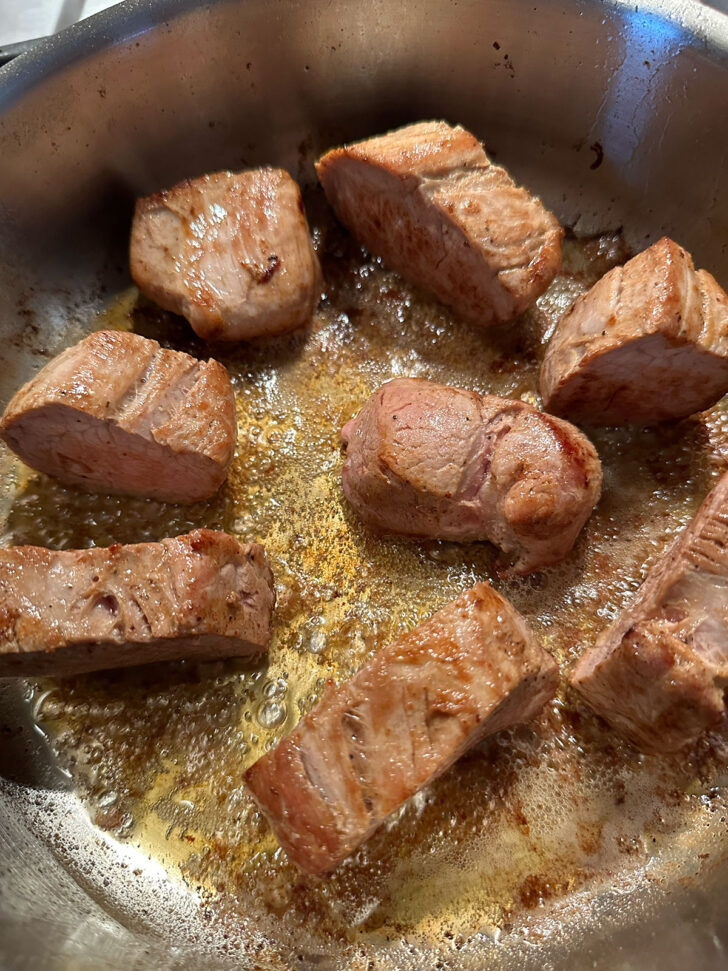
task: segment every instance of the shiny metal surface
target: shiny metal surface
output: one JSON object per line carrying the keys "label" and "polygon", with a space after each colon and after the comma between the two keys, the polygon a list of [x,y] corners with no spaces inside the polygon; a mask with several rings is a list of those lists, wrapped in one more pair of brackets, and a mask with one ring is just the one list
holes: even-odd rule
{"label": "shiny metal surface", "polygon": [[[3,338],[0,404],[114,291],[127,283],[126,244],[133,197],[206,170],[275,161],[304,181],[313,180],[311,160],[329,144],[418,118],[443,117],[471,127],[515,174],[537,190],[565,223],[586,232],[622,226],[635,247],[669,232],[728,285],[728,194],[724,188],[728,141],[723,117],[728,99],[728,18],[699,4],[531,0],[423,0],[403,5],[384,0],[254,0],[210,4],[170,0],[161,3],[131,2],[76,26],[0,71],[0,332]],[[283,967],[255,951],[255,928],[249,928],[243,949],[230,956],[211,930],[196,926],[185,895],[167,883],[162,867],[139,867],[90,825],[29,719],[17,685],[0,685],[0,962],[4,967],[38,969]],[[588,926],[523,946],[517,966],[547,968],[723,968],[728,960],[728,873],[716,873],[702,886],[640,887],[593,902]],[[498,947],[478,938],[456,957],[458,968],[501,965]],[[412,956],[413,967],[435,966],[433,954]],[[299,966],[323,966],[311,954]]]}

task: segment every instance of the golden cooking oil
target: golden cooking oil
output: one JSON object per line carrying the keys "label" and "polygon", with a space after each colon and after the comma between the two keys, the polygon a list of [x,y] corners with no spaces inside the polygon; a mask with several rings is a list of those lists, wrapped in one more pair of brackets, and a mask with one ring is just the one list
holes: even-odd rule
{"label": "golden cooking oil", "polygon": [[41,683],[34,687],[38,718],[98,826],[152,855],[233,921],[257,915],[273,933],[353,943],[401,938],[462,941],[475,932],[504,936],[522,916],[563,904],[584,888],[658,875],[687,836],[699,829],[714,861],[728,852],[725,818],[725,762],[706,741],[672,760],[641,757],[566,693],[551,704],[536,723],[486,740],[389,820],[359,852],[327,879],[308,878],[289,864],[241,781],[244,770],[315,705],[327,680],[348,679],[371,654],[480,579],[488,579],[522,611],[566,671],[631,596],[668,542],[693,514],[728,457],[728,413],[724,406],[677,424],[649,429],[602,429],[591,432],[604,466],[604,495],[569,558],[557,568],[515,579],[493,547],[376,536],[348,509],[340,489],[340,429],[381,383],[395,376],[412,375],[538,403],[538,373],[543,347],[561,313],[606,271],[628,256],[618,235],[566,242],[564,268],[534,309],[517,321],[486,330],[465,323],[372,258],[331,222],[314,199],[314,236],[328,284],[311,326],[287,337],[230,347],[202,344],[183,320],[161,312],[129,289],[88,326],[127,328],[194,355],[218,357],[230,371],[237,398],[238,448],[228,483],[217,497],[191,507],[83,494],[13,466],[17,479],[3,540],[65,548],[159,539],[205,525],[265,544],[276,578],[278,603],[270,655],[260,660],[169,664]]}

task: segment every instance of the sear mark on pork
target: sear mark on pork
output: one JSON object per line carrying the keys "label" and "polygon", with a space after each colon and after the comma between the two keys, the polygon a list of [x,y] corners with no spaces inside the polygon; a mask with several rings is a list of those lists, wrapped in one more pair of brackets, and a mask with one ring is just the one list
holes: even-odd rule
{"label": "sear mark on pork", "polygon": [[371,250],[406,278],[430,291],[469,320],[482,325],[510,320],[533,304],[560,268],[563,231],[555,217],[527,190],[517,187],[504,169],[490,162],[478,140],[466,130],[439,122],[423,122],[328,152],[317,162],[317,172],[331,206],[342,223]]}
{"label": "sear mark on pork", "polygon": [[387,532],[465,542],[487,540],[516,558],[515,570],[524,574],[556,563],[567,555],[601,494],[601,464],[593,446],[579,430],[565,422],[542,413],[522,401],[486,395],[418,379],[396,379],[383,385],[341,432],[348,451],[342,474],[344,494],[361,519],[371,526]]}
{"label": "sear mark on pork", "polygon": [[401,804],[444,771],[471,746],[486,736],[535,717],[556,690],[559,672],[555,661],[538,643],[515,608],[486,583],[479,583],[400,639],[377,653],[350,681],[336,687],[330,682],[318,706],[300,722],[293,732],[247,771],[245,779],[290,858],[310,873],[327,873],[344,860]]}
{"label": "sear mark on pork", "polygon": [[0,436],[25,463],[62,481],[94,492],[128,494],[187,504],[209,497],[224,483],[233,456],[237,435],[234,394],[226,369],[215,360],[200,361],[184,353],[161,348],[156,341],[122,331],[101,331],[92,334],[51,361],[11,399],[0,423]]}
{"label": "sear mark on pork", "polygon": [[632,602],[580,660],[572,673],[571,683],[595,711],[642,750],[651,753],[673,752],[694,741],[703,732],[718,725],[725,715],[728,684],[728,472],[704,502],[691,522],[652,570]]}
{"label": "sear mark on pork", "polygon": [[130,259],[132,277],[140,290],[164,309],[185,316],[198,336],[208,340],[237,341],[290,331],[309,322],[322,290],[320,270],[309,232],[298,185],[284,169],[263,168],[240,173],[222,172],[187,181],[137,202],[131,234]]}
{"label": "sear mark on pork", "polygon": [[728,389],[728,297],[707,270],[695,270],[690,255],[670,239],[663,238],[624,265],[610,270],[590,291],[578,298],[557,325],[544,358],[540,382],[545,410],[594,424],[649,423],[684,417],[712,406]]}
{"label": "sear mark on pork", "polygon": [[65,676],[91,671],[182,658],[205,660],[250,655],[268,650],[274,597],[272,574],[260,544],[242,545],[225,533],[204,529],[158,542],[65,551],[26,546],[0,550],[0,677]]}

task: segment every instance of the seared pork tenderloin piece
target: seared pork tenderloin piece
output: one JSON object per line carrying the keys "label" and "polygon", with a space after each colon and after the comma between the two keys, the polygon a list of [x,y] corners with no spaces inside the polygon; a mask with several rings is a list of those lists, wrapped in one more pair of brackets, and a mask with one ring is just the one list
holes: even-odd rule
{"label": "seared pork tenderloin piece", "polygon": [[624,265],[610,270],[590,291],[578,298],[556,327],[545,356],[541,372],[541,392],[545,410],[577,420],[596,424],[649,423],[684,417],[710,407],[728,391],[728,297],[708,271],[695,269],[690,255],[670,239],[663,238]]}
{"label": "seared pork tenderloin piece", "polygon": [[200,661],[254,654],[268,650],[274,601],[273,579],[261,545],[242,545],[225,533],[203,529],[157,542],[58,552],[39,547],[23,546],[0,550],[0,677],[65,676],[91,671],[182,658]]}
{"label": "seared pork tenderloin piece", "polygon": [[632,602],[577,663],[570,681],[590,706],[612,726],[646,753],[674,752],[698,738],[701,733],[718,725],[725,716],[728,686],[728,472],[698,510],[691,522],[651,571]]}
{"label": "seared pork tenderloin piece", "polygon": [[10,400],[0,424],[0,436],[26,464],[66,483],[96,492],[128,494],[187,504],[212,496],[224,481],[233,456],[237,434],[234,393],[226,369],[215,360],[201,361],[181,352],[161,348],[157,342],[128,332],[104,331],[93,333],[52,360]]}
{"label": "seared pork tenderloin piece", "polygon": [[557,220],[530,192],[517,186],[504,169],[490,162],[477,138],[463,129],[440,122],[423,122],[327,152],[315,166],[327,197],[338,218],[370,251],[378,255],[405,278],[427,289],[468,319],[482,326],[509,320],[532,305],[549,284],[561,266],[562,229]]}
{"label": "seared pork tenderloin piece", "polygon": [[342,474],[344,494],[361,519],[369,525],[386,532],[464,542],[488,540],[516,558],[515,569],[522,574],[555,564],[567,555],[601,494],[601,464],[592,443],[577,429],[520,401],[481,394],[420,379],[397,379],[383,385],[341,432],[347,451]]}
{"label": "seared pork tenderloin piece", "polygon": [[186,317],[196,333],[205,340],[233,341],[278,334],[307,324],[321,295],[321,272],[310,236],[299,188],[289,174],[281,169],[263,168],[240,173],[222,172],[183,182],[170,189],[138,200],[132,226],[130,250],[131,275],[141,291],[163,308]]}
{"label": "seared pork tenderloin piece", "polygon": [[558,688],[558,668],[552,657],[542,649],[517,611],[486,583],[480,583],[369,660],[349,682],[336,686],[329,682],[317,707],[302,719],[294,731],[248,770],[244,778],[291,860],[310,873],[327,873],[344,860],[400,805],[443,772],[470,747],[488,735],[535,717]]}

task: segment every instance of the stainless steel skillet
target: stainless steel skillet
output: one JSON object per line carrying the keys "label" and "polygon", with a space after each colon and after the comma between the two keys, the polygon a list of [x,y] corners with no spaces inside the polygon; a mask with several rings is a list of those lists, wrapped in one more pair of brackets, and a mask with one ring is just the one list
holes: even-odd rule
{"label": "stainless steel skillet", "polygon": [[[666,231],[676,237],[725,284],[728,280],[728,197],[724,188],[728,141],[724,120],[728,97],[728,19],[701,4],[418,0],[405,6],[377,0],[303,3],[292,0],[249,0],[241,3],[127,3],[44,43],[0,72],[0,333],[3,339],[0,397],[2,401],[50,355],[80,334],[110,295],[128,284],[125,251],[132,198],[201,171],[276,161],[304,181],[312,181],[311,161],[320,147],[420,117],[441,116],[467,125],[568,224],[583,234],[621,227],[634,248]],[[239,922],[236,933],[207,924],[178,883],[156,861],[140,869],[131,852],[93,827],[33,723],[31,712],[16,686],[0,688],[0,802],[0,954],[5,968],[152,968],[286,966],[298,955],[277,957],[256,926]],[[584,912],[547,938],[522,940],[516,948],[478,934],[461,950],[421,941],[391,953],[385,940],[360,957],[351,950],[302,949],[299,966],[357,964],[480,967],[499,963],[522,967],[722,967],[726,964],[728,873],[724,866],[704,875],[696,885],[638,886],[623,894],[593,898]],[[9,487],[3,491],[5,517],[13,501]]]}

